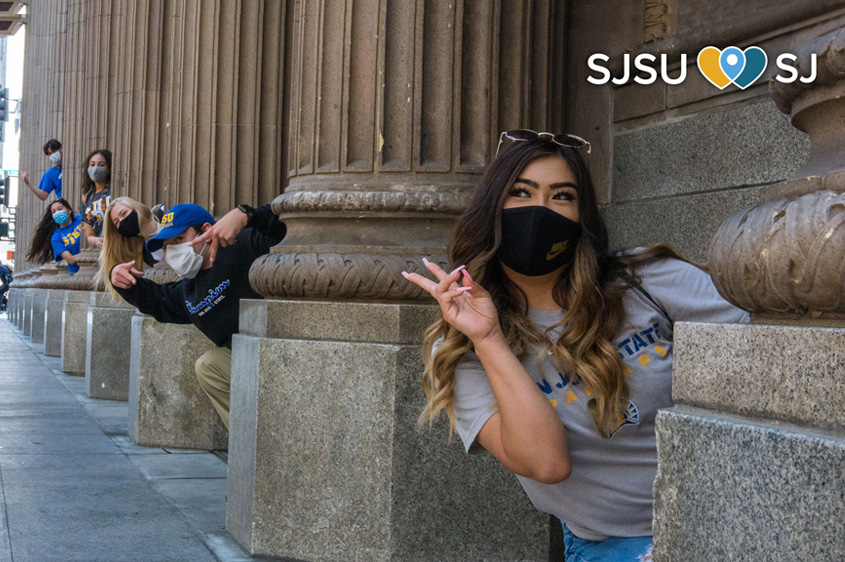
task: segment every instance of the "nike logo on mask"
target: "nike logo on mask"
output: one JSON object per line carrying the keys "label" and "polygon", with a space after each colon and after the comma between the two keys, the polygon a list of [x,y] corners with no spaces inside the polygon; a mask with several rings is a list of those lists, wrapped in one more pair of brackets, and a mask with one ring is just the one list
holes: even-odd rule
{"label": "nike logo on mask", "polygon": [[560,241],[562,242],[555,243],[547,254],[546,259],[548,261],[553,259],[563,252],[566,249],[568,241]]}

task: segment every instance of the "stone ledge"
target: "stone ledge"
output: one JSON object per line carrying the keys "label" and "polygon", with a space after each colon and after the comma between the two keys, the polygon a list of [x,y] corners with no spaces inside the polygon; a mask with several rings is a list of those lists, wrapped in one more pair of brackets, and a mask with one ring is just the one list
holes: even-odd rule
{"label": "stone ledge", "polygon": [[845,481],[841,468],[845,463],[845,437],[818,432],[804,433],[802,428],[777,422],[764,423],[682,406],[660,411],[656,417],[659,465],[655,488],[654,532],[655,536],[654,561],[709,562],[723,560],[756,562],[761,560],[845,560],[845,537],[842,533],[841,515],[845,512]]}
{"label": "stone ledge", "polygon": [[[742,415],[797,423],[845,432],[845,418],[842,414],[845,403],[845,390],[842,385],[845,375],[845,328],[828,328],[749,324],[677,323],[675,331],[673,398],[676,403]],[[802,360],[809,356],[814,359],[810,362]]]}
{"label": "stone ledge", "polygon": [[420,345],[420,335],[437,317],[439,310],[435,304],[391,304],[379,303],[377,307],[370,303],[287,300],[244,300],[240,304],[239,332],[245,335],[274,338],[311,339],[408,344]]}

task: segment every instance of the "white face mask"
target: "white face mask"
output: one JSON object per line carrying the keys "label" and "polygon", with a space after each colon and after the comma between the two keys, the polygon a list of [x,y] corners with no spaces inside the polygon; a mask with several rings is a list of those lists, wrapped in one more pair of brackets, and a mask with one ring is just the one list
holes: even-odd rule
{"label": "white face mask", "polygon": [[178,274],[184,278],[194,278],[201,269],[203,262],[202,252],[204,251],[206,244],[204,244],[198,255],[186,241],[186,243],[168,245],[165,249],[164,256],[165,262]]}
{"label": "white face mask", "polygon": [[57,151],[52,153],[47,157],[54,163],[58,163],[62,161],[62,156],[61,152]]}

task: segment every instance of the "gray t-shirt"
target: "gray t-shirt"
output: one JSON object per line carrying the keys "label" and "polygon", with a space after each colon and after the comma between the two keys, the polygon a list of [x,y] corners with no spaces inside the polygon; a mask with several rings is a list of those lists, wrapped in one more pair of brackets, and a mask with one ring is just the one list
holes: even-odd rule
{"label": "gray t-shirt", "polygon": [[[657,466],[655,416],[658,409],[671,407],[672,353],[672,323],[680,321],[718,322],[745,322],[749,315],[725,301],[716,291],[708,274],[687,263],[672,259],[666,259],[642,267],[638,272],[647,296],[638,290],[628,290],[624,300],[626,317],[615,343],[629,373],[627,377],[630,399],[624,422],[609,439],[600,435],[587,407],[590,398],[583,383],[571,381],[565,373],[560,373],[549,356],[544,360],[542,375],[538,370],[536,353],[528,356],[522,364],[556,410],[566,429],[572,470],[569,479],[550,486],[518,475],[520,482],[536,507],[561,519],[575,535],[590,540],[603,540],[609,536],[626,537],[652,535],[653,487]],[[456,367],[454,405],[458,431],[468,452],[483,450],[475,441],[479,431],[495,411],[495,399],[478,356],[469,351]],[[565,311],[529,311],[529,318],[542,330],[560,321]]]}

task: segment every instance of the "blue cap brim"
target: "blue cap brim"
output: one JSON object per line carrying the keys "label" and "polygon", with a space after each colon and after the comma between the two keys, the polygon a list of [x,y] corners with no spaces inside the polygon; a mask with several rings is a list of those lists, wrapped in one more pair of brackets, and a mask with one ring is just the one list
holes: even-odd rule
{"label": "blue cap brim", "polygon": [[164,240],[179,235],[191,226],[183,227],[174,224],[173,226],[167,227],[158,232],[155,236],[147,240],[146,247],[149,252],[155,252],[162,248]]}

